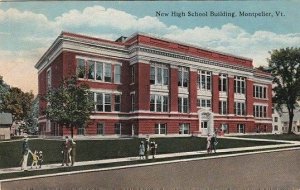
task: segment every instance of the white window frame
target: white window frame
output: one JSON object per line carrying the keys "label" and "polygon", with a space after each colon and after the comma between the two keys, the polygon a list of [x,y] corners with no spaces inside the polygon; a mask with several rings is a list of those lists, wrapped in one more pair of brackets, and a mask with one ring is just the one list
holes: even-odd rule
{"label": "white window frame", "polygon": [[[98,124],[97,122],[97,132],[96,130],[97,134],[98,135],[105,135],[105,124],[103,122],[99,122]],[[102,125],[102,129],[99,128],[99,125]],[[100,132],[101,131],[103,132]]]}
{"label": "white window frame", "polygon": [[[115,94],[114,97],[114,111],[119,112],[121,111],[121,94]],[[119,102],[116,101],[116,97],[118,97],[119,95]],[[116,106],[119,106],[119,108],[117,111]]]}
{"label": "white window frame", "polygon": [[237,124],[237,133],[241,133],[244,134],[245,132],[246,127],[245,124]]}
{"label": "white window frame", "polygon": [[253,113],[254,117],[262,118],[266,118],[267,116],[267,114],[268,110],[266,105],[253,105]]}
{"label": "white window frame", "polygon": [[259,85],[254,85],[253,88],[253,97],[260,99],[267,99],[267,92],[268,94],[267,89],[268,89],[267,86]]}
{"label": "white window frame", "polygon": [[[102,82],[111,83],[113,82],[112,69],[112,67],[113,63],[98,60],[94,59],[78,57],[76,59],[76,74],[78,78],[83,79],[87,79],[89,80]],[[83,61],[84,66],[83,71],[83,77],[79,77],[79,61]],[[89,77],[90,65],[91,62],[93,65],[93,78]],[[97,79],[98,69],[99,69],[102,71],[99,73],[101,77],[101,80]],[[106,69],[110,68],[109,69],[109,70]],[[106,79],[109,78],[109,80]]]}
{"label": "white window frame", "polygon": [[226,74],[219,74],[219,91],[222,92],[227,92],[228,86],[228,75]]}
{"label": "white window frame", "polygon": [[[121,136],[122,134],[122,123],[115,123],[114,128],[114,133],[117,135]],[[119,133],[116,132],[119,131]]]}
{"label": "white window frame", "polygon": [[[155,124],[155,134],[166,135],[167,133],[167,123],[159,123]],[[163,129],[165,131],[163,134]]]}
{"label": "white window frame", "polygon": [[[164,113],[169,111],[169,97],[167,95],[163,95],[151,94],[150,96],[150,111],[153,112],[164,112]],[[159,106],[158,102],[159,98],[161,100],[160,103],[160,108],[162,109],[158,110],[158,104]],[[152,101],[154,97],[154,102],[152,102]],[[151,109],[153,107],[154,105],[154,109]],[[165,108],[166,105],[166,110]]]}
{"label": "white window frame", "polygon": [[211,109],[212,103],[211,98],[197,98],[197,107],[209,109]]}
{"label": "white window frame", "polygon": [[51,67],[47,69],[46,74],[47,88],[48,90],[51,89],[52,85],[52,71]]}
{"label": "white window frame", "polygon": [[[96,112],[112,112],[112,94],[107,93],[95,92],[94,93],[94,98],[95,106],[95,110]],[[102,97],[102,102],[98,102],[97,99],[98,101],[98,95],[101,95]],[[99,111],[97,108],[98,104],[99,105],[101,106],[102,104],[102,111],[101,110]],[[109,96],[110,98],[110,102],[106,102],[106,98],[104,97]],[[106,110],[106,106],[110,106],[110,110],[108,111]]]}
{"label": "white window frame", "polygon": [[116,64],[115,66],[114,64],[114,83],[119,84],[121,83],[121,65]]}
{"label": "white window frame", "polygon": [[242,101],[235,101],[234,104],[234,111],[235,115],[239,116],[243,116],[246,115],[246,103]]}
{"label": "white window frame", "polygon": [[[178,67],[178,87],[183,88],[188,88],[189,86],[189,68],[185,67]],[[184,84],[186,83],[186,87]],[[180,77],[181,75],[181,79]],[[186,81],[185,80],[186,77]]]}
{"label": "white window frame", "polygon": [[131,103],[131,112],[135,111],[135,93],[131,93],[130,95]]}
{"label": "white window frame", "polygon": [[234,79],[234,93],[237,94],[245,94],[246,92],[246,78],[241,76],[235,76]]}
{"label": "white window frame", "polygon": [[[150,83],[151,85],[164,86],[168,86],[169,84],[169,69],[166,64],[151,63],[150,68]],[[153,77],[154,75],[154,79],[153,81]],[[153,72],[155,73],[152,73]]]}
{"label": "white window frame", "polygon": [[[178,97],[178,112],[181,113],[189,113],[189,98],[187,97]],[[185,99],[187,103],[187,105],[184,105]]]}
{"label": "white window frame", "polygon": [[207,91],[211,91],[212,77],[212,73],[211,71],[199,70],[198,71],[198,89]]}
{"label": "white window frame", "polygon": [[[181,135],[190,134],[190,123],[180,123],[179,126],[179,134]],[[187,130],[187,134],[186,132]]]}
{"label": "white window frame", "polygon": [[227,100],[219,100],[219,114],[222,115],[227,115],[228,113],[228,105]]}

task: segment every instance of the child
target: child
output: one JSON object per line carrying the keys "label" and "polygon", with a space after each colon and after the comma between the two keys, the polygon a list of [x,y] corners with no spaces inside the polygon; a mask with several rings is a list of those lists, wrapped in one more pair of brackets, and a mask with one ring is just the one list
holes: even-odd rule
{"label": "child", "polygon": [[41,168],[43,161],[43,155],[42,151],[39,151],[38,158],[39,169],[40,168]]}
{"label": "child", "polygon": [[144,159],[145,148],[144,143],[145,142],[141,141],[139,147],[139,153],[140,159]]}
{"label": "child", "polygon": [[34,153],[31,153],[33,161],[32,159],[32,163],[31,167],[32,169],[34,165],[35,165],[37,169],[38,160],[39,158],[37,154],[37,152],[35,149]]}

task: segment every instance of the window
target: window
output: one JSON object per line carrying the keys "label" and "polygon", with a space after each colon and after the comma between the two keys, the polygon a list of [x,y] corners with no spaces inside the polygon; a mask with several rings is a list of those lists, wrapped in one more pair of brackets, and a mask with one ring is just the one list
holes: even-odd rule
{"label": "window", "polygon": [[78,129],[77,134],[80,135],[85,135],[85,128],[82,126],[81,125]]}
{"label": "window", "polygon": [[189,72],[188,68],[184,67],[179,67],[178,70],[178,86],[181,87],[188,87],[189,77]]}
{"label": "window", "polygon": [[229,133],[228,124],[221,124],[221,130],[225,133],[223,134],[228,134]]}
{"label": "window", "polygon": [[188,123],[183,123],[179,124],[179,134],[190,134],[190,124]]}
{"label": "window", "polygon": [[276,124],[274,127],[274,131],[278,131],[278,126]]}
{"label": "window", "polygon": [[253,87],[253,96],[257,98],[264,99],[266,99],[267,95],[267,87],[263,86],[259,86],[255,85]]}
{"label": "window", "polygon": [[245,102],[235,102],[234,105],[235,103],[234,110],[235,114],[238,115],[245,115]]}
{"label": "window", "polygon": [[211,108],[211,99],[197,99],[197,106],[203,108]]}
{"label": "window", "polygon": [[104,66],[105,67],[104,80],[106,82],[112,82],[112,75],[111,64],[109,64],[105,63]]}
{"label": "window", "polygon": [[[78,78],[85,78],[87,79],[100,81],[107,82],[112,82],[112,65],[109,63],[102,63],[97,61],[89,60],[87,61],[83,59],[78,58],[77,60],[77,64],[76,71]],[[121,66],[119,65],[117,65],[115,71],[115,81],[116,83],[120,83],[120,78]]]}
{"label": "window", "polygon": [[114,83],[120,83],[121,81],[121,66],[119,65],[115,65],[114,68]]}
{"label": "window", "polygon": [[134,111],[135,109],[135,94],[131,94],[131,111]]}
{"label": "window", "polygon": [[220,101],[219,102],[219,113],[222,115],[226,115],[227,113],[227,101],[222,100]]}
{"label": "window", "polygon": [[211,90],[211,72],[207,71],[198,71],[198,88],[202,90]]}
{"label": "window", "polygon": [[150,95],[150,111],[155,112],[168,112],[168,96],[156,95]]}
{"label": "window", "polygon": [[227,75],[225,74],[220,74],[219,77],[219,91],[224,92],[228,91],[227,90],[227,82],[228,84],[227,80],[228,82]]}
{"label": "window", "polygon": [[189,112],[188,99],[188,98],[183,97],[179,97],[178,100],[178,112],[183,113],[187,113]]}
{"label": "window", "polygon": [[98,93],[94,93],[96,94],[96,111],[105,112],[111,112],[111,94]]}
{"label": "window", "polygon": [[96,63],[96,80],[103,81],[103,63],[97,62]]}
{"label": "window", "polygon": [[104,135],[104,123],[97,123],[97,134],[100,135]]}
{"label": "window", "polygon": [[121,128],[121,123],[116,123],[115,126],[114,130],[116,135],[121,135],[121,131],[122,133]]}
{"label": "window", "polygon": [[167,124],[162,124],[158,123],[160,124],[155,124],[155,134],[168,134],[166,133],[167,131]]}
{"label": "window", "polygon": [[245,124],[237,124],[237,133],[245,133]]}
{"label": "window", "polygon": [[88,71],[87,75],[88,79],[95,79],[95,62],[93,61],[88,61],[87,63],[88,67]]}
{"label": "window", "polygon": [[[254,117],[258,117],[263,118],[267,117],[267,106],[259,105],[254,105],[253,108]],[[276,122],[279,120],[277,119],[279,118],[275,117],[274,120],[277,120],[277,121],[274,122]]]}
{"label": "window", "polygon": [[47,77],[46,75],[47,79],[46,77],[47,83],[47,89],[49,90],[50,89],[52,85],[51,76],[51,69],[50,67],[47,71],[47,75],[46,73]]}
{"label": "window", "polygon": [[168,85],[169,81],[169,72],[167,66],[162,64],[151,64],[150,69],[150,84],[161,85]]}
{"label": "window", "polygon": [[135,68],[133,64],[131,67],[131,83],[135,83]]}
{"label": "window", "polygon": [[85,78],[86,69],[85,66],[85,60],[83,59],[76,59],[77,63],[76,69],[77,77],[80,78]]}
{"label": "window", "polygon": [[121,111],[121,95],[117,94],[116,93],[115,97],[114,101],[115,99],[114,104],[114,111]]}
{"label": "window", "polygon": [[245,94],[245,77],[235,76],[234,79],[234,92],[237,93],[241,94]]}

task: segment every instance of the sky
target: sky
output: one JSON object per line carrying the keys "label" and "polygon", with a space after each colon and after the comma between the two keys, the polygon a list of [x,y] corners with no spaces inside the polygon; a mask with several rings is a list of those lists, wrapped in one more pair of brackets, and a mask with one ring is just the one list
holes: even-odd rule
{"label": "sky", "polygon": [[[0,0],[0,74],[6,83],[12,86],[21,88],[25,92],[31,91],[36,95],[38,88],[37,73],[38,71],[33,67],[62,31],[78,33],[111,40],[115,40],[121,36],[129,36],[136,32],[148,33],[156,36],[178,41],[201,47],[223,52],[245,57],[252,59],[254,66],[267,66],[267,59],[270,55],[268,52],[274,49],[290,47],[300,47],[300,26],[299,22],[300,14],[300,1],[176,1],[76,1],[45,1],[9,2]],[[241,12],[247,13],[241,16]]]}

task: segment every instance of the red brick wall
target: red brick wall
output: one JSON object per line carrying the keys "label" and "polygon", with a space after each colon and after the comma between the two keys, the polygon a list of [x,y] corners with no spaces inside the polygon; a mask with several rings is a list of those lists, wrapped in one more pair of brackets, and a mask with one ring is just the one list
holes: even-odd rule
{"label": "red brick wall", "polygon": [[135,105],[137,110],[150,110],[150,103],[149,105],[150,99],[150,65],[148,64],[142,63],[138,63],[135,65],[136,71],[136,75],[137,77],[135,81],[136,83],[136,99],[137,101]]}
{"label": "red brick wall", "polygon": [[249,115],[253,115],[253,105],[254,101],[253,96],[253,82],[252,80],[248,80],[247,78],[246,83],[246,114]]}
{"label": "red brick wall", "polygon": [[234,78],[229,76],[228,79],[228,113],[230,114],[234,114]]}
{"label": "red brick wall", "polygon": [[196,112],[197,112],[197,72],[195,71],[190,71],[189,76],[190,77],[189,80],[189,110],[191,113]]}
{"label": "red brick wall", "polygon": [[219,91],[218,87],[219,81],[219,75],[212,75],[212,98],[213,96],[212,101],[212,112],[215,113],[219,113]]}
{"label": "red brick wall", "polygon": [[169,87],[170,95],[169,94],[170,100],[170,112],[177,112],[178,110],[178,69],[176,68],[170,68],[170,83]]}

